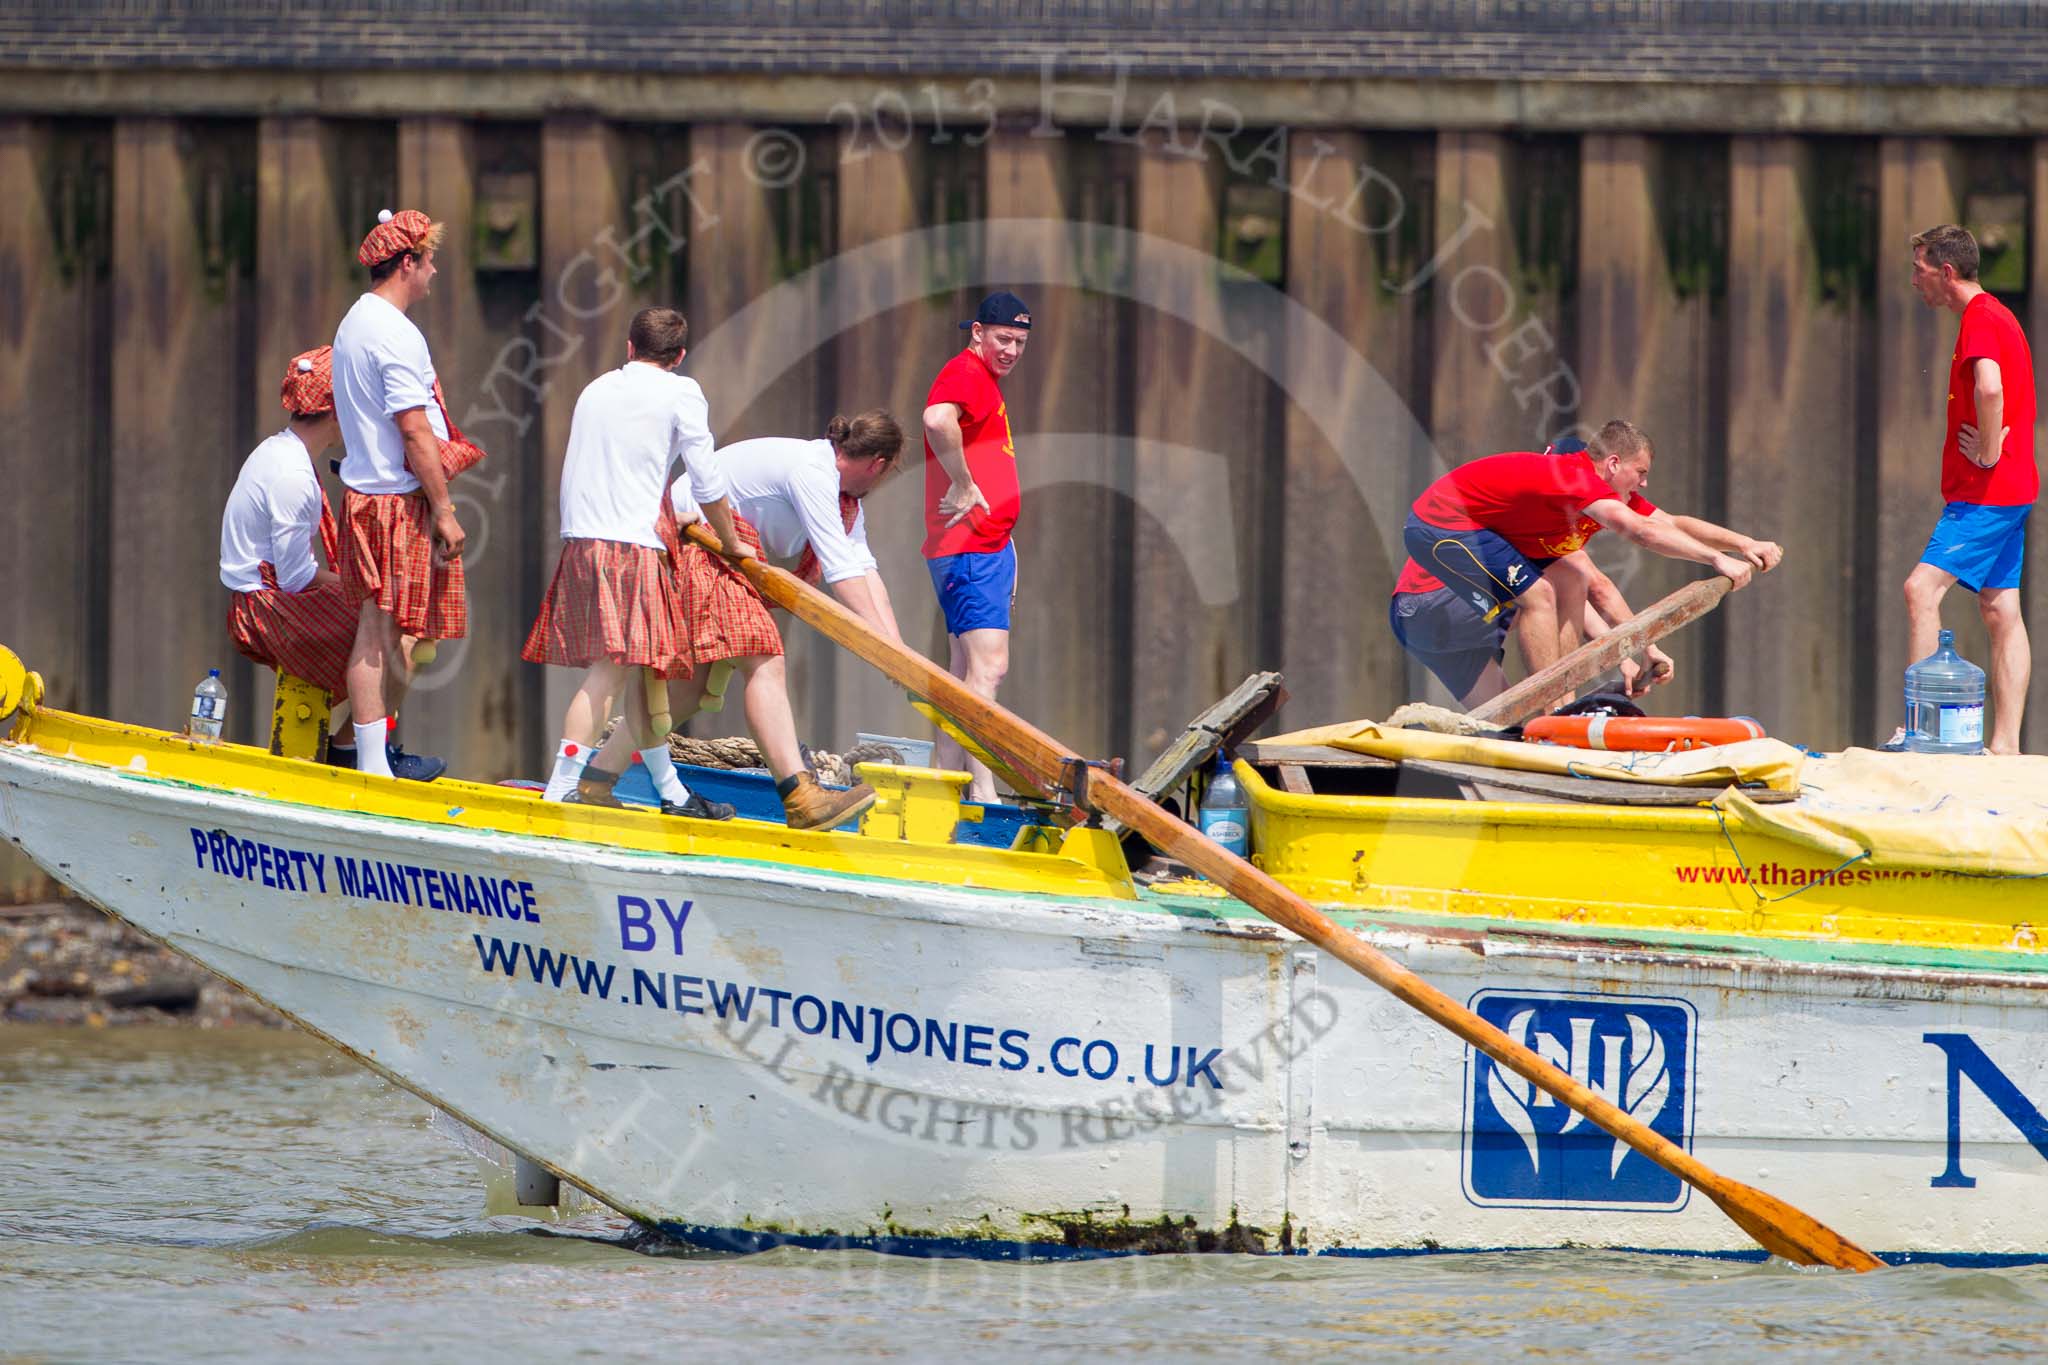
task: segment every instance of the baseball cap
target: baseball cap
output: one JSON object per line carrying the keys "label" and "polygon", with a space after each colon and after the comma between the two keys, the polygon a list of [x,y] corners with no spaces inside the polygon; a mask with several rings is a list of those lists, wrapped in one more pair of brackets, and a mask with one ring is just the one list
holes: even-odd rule
{"label": "baseball cap", "polygon": [[1000,291],[986,296],[981,303],[974,318],[960,323],[959,328],[965,331],[977,323],[986,326],[1007,326],[1030,330],[1031,320],[1029,308],[1018,296],[1006,291]]}

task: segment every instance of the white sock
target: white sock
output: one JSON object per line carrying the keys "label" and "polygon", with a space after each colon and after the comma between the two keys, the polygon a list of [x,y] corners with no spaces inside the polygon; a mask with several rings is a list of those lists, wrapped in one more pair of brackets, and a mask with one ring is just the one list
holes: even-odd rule
{"label": "white sock", "polygon": [[386,744],[388,722],[381,719],[372,723],[357,723],[353,726],[357,749],[357,766],[359,771],[388,778],[393,775],[389,766]]}
{"label": "white sock", "polygon": [[552,772],[543,794],[543,800],[559,802],[576,789],[577,783],[589,759],[594,756],[595,750],[586,745],[563,739],[559,745]]}
{"label": "white sock", "polygon": [[663,743],[638,752],[638,756],[647,769],[659,796],[664,800],[677,804],[689,801],[690,790],[680,781],[667,745]]}

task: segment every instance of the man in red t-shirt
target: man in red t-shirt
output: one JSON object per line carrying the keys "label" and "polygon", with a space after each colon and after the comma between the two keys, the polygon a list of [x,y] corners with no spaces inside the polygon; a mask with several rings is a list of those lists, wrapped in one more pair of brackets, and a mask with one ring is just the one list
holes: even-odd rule
{"label": "man in red t-shirt", "polygon": [[[999,385],[1021,358],[1031,333],[1029,308],[1014,294],[998,291],[983,300],[974,319],[959,325],[971,333],[969,345],[942,368],[929,392],[923,416],[926,459],[926,538],[922,548],[950,637],[950,670],[977,694],[993,700],[1007,670],[1009,634],[1017,580],[1017,555],[1010,534],[1019,516],[1020,496],[1013,437]],[[936,761],[972,774],[969,799],[987,802],[995,799],[994,779],[985,765],[968,757],[953,740],[941,734]]]}
{"label": "man in red t-shirt", "polygon": [[1909,618],[1909,663],[1928,657],[1937,648],[1942,598],[1958,582],[1975,594],[1990,638],[1993,724],[1986,746],[1993,753],[2016,755],[2030,673],[2030,644],[2022,618],[2019,591],[2028,518],[2039,491],[2034,453],[2035,393],[2030,348],[2013,313],[1978,284],[1979,248],[1970,233],[1956,225],[1941,225],[1913,237],[1913,288],[1925,304],[1958,313],[1961,323],[1949,370],[1941,482],[1944,509],[1923,555],[1903,586]]}
{"label": "man in red t-shirt", "polygon": [[[1579,631],[1595,637],[1633,617],[1625,601],[1582,549],[1603,526],[1661,555],[1706,564],[1741,588],[1756,569],[1768,570],[1780,562],[1781,548],[1696,518],[1674,517],[1643,498],[1654,452],[1651,440],[1632,424],[1620,419],[1607,422],[1584,449],[1505,453],[1471,461],[1444,474],[1416,501],[1403,533],[1408,559],[1395,585],[1388,616],[1397,638],[1470,710],[1506,687],[1500,663],[1510,625],[1531,674],[1555,662]],[[1671,661],[1653,648],[1648,651],[1653,683],[1669,678]]]}

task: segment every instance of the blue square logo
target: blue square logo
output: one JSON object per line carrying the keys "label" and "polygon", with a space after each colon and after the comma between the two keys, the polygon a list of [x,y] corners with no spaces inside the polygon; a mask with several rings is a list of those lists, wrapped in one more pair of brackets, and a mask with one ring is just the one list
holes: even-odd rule
{"label": "blue square logo", "polygon": [[[1691,1190],[1683,1181],[1481,1052],[1468,1051],[1463,1179],[1466,1194],[1474,1204],[1514,1207],[1572,1207],[1644,1211],[1675,1211],[1685,1207]],[[1568,993],[1517,993],[1481,991],[1469,1003],[1479,1016],[1683,1148],[1690,1149],[1696,1012],[1685,1000]]]}

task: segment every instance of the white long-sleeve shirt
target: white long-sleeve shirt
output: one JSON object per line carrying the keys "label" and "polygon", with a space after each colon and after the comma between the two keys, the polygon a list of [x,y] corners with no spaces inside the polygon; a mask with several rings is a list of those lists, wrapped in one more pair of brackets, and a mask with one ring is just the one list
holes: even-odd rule
{"label": "white long-sleeve shirt", "polygon": [[[828,584],[858,577],[877,567],[867,543],[864,507],[848,532],[839,508],[839,476],[831,441],[770,437],[738,442],[715,450],[711,460],[737,511],[757,528],[766,554],[781,561],[797,558],[807,545],[817,554],[824,581]],[[698,508],[683,480],[677,480],[670,490],[671,505],[683,524],[699,518]]]}
{"label": "white long-sleeve shirt", "polygon": [[599,539],[662,548],[655,528],[670,467],[678,458],[684,462],[687,482],[696,499],[707,502],[726,496],[726,486],[716,470],[707,401],[697,381],[647,362],[632,361],[595,379],[584,389],[575,406],[560,482],[560,534],[563,539]]}
{"label": "white long-sleeve shirt", "polygon": [[323,498],[309,450],[289,427],[263,440],[244,461],[223,512],[219,574],[224,585],[234,591],[262,591],[261,563],[271,563],[280,588],[287,592],[300,592],[311,582],[319,566],[316,554]]}

